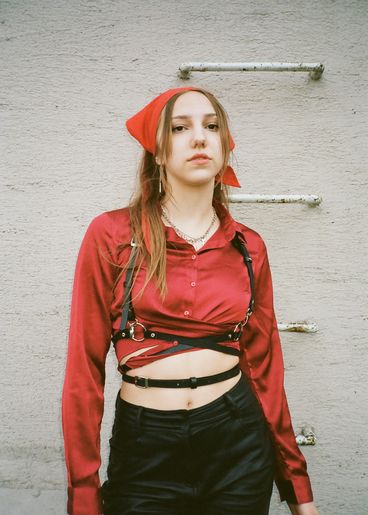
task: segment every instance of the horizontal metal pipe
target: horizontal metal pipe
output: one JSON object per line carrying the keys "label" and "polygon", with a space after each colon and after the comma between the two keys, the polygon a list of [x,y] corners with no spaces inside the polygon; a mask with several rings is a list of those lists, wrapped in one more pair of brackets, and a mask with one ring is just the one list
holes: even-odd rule
{"label": "horizontal metal pipe", "polygon": [[250,72],[257,71],[265,71],[278,72],[282,71],[293,72],[309,72],[310,77],[315,80],[318,80],[321,76],[324,70],[324,65],[321,63],[298,63],[276,62],[241,62],[225,63],[203,62],[189,62],[187,63],[182,63],[179,67],[179,76],[183,79],[188,79],[192,71],[206,72],[209,71],[246,71]]}
{"label": "horizontal metal pipe", "polygon": [[312,333],[317,332],[318,328],[316,324],[314,323],[308,323],[300,322],[302,323],[295,322],[292,322],[288,323],[278,323],[277,326],[279,331],[295,332]]}
{"label": "horizontal metal pipe", "polygon": [[235,203],[239,202],[250,203],[303,203],[311,205],[317,205],[321,203],[322,199],[319,195],[299,195],[295,194],[285,195],[252,194],[238,194],[234,193],[229,195],[229,201]]}

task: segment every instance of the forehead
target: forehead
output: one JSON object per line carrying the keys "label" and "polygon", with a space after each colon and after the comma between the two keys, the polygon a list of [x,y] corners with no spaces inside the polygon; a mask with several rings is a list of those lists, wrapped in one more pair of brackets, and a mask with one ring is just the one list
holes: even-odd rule
{"label": "forehead", "polygon": [[213,113],[215,114],[215,110],[210,101],[205,95],[199,92],[194,91],[190,91],[181,95],[175,102],[173,109],[172,116],[191,116],[208,114]]}

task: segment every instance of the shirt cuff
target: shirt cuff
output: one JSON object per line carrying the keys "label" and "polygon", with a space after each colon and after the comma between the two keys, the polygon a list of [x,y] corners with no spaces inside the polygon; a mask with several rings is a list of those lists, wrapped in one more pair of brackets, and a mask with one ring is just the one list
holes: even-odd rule
{"label": "shirt cuff", "polygon": [[102,515],[101,488],[93,487],[73,487],[75,488],[68,487],[68,500],[67,513],[70,515]]}
{"label": "shirt cuff", "polygon": [[310,480],[308,476],[304,476],[302,477],[297,477],[292,480],[275,479],[276,485],[279,491],[281,501],[286,501],[292,504],[301,504],[311,502],[313,501],[313,495]]}

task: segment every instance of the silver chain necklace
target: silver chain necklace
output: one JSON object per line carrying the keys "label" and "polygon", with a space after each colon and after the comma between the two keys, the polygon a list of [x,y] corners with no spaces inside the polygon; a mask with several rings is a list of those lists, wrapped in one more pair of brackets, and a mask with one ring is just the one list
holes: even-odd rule
{"label": "silver chain necklace", "polygon": [[188,242],[192,244],[194,244],[200,242],[204,244],[207,236],[215,223],[217,218],[217,214],[214,208],[212,206],[213,212],[213,216],[211,220],[211,222],[208,228],[205,233],[201,236],[197,238],[194,238],[184,233],[172,222],[170,220],[164,208],[162,208],[162,215],[163,217],[170,225],[176,232],[178,235]]}

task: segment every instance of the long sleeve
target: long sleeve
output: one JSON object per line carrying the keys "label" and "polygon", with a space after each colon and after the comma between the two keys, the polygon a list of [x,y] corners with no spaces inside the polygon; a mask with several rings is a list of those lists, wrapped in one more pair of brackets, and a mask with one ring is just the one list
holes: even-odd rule
{"label": "long sleeve", "polygon": [[240,365],[245,374],[250,378],[253,389],[261,405],[273,437],[276,455],[276,472],[275,481],[279,491],[281,500],[299,504],[312,501],[313,497],[305,460],[296,443],[289,410],[284,388],[284,365],[280,341],[274,309],[272,279],[266,248],[263,240],[259,237],[257,249],[252,253],[252,248],[248,249],[253,260],[255,276],[255,309],[244,329],[241,344],[242,352]]}
{"label": "long sleeve", "polygon": [[112,297],[112,288],[116,272],[111,255],[111,222],[107,214],[103,213],[92,220],[86,232],[79,251],[74,278],[70,318],[66,372],[62,400],[62,414],[65,454],[68,478],[68,513],[74,515],[97,515],[101,513],[99,469],[101,463],[100,452],[100,427],[103,413],[104,399],[105,367],[106,356],[110,346],[111,330],[110,308]]}

